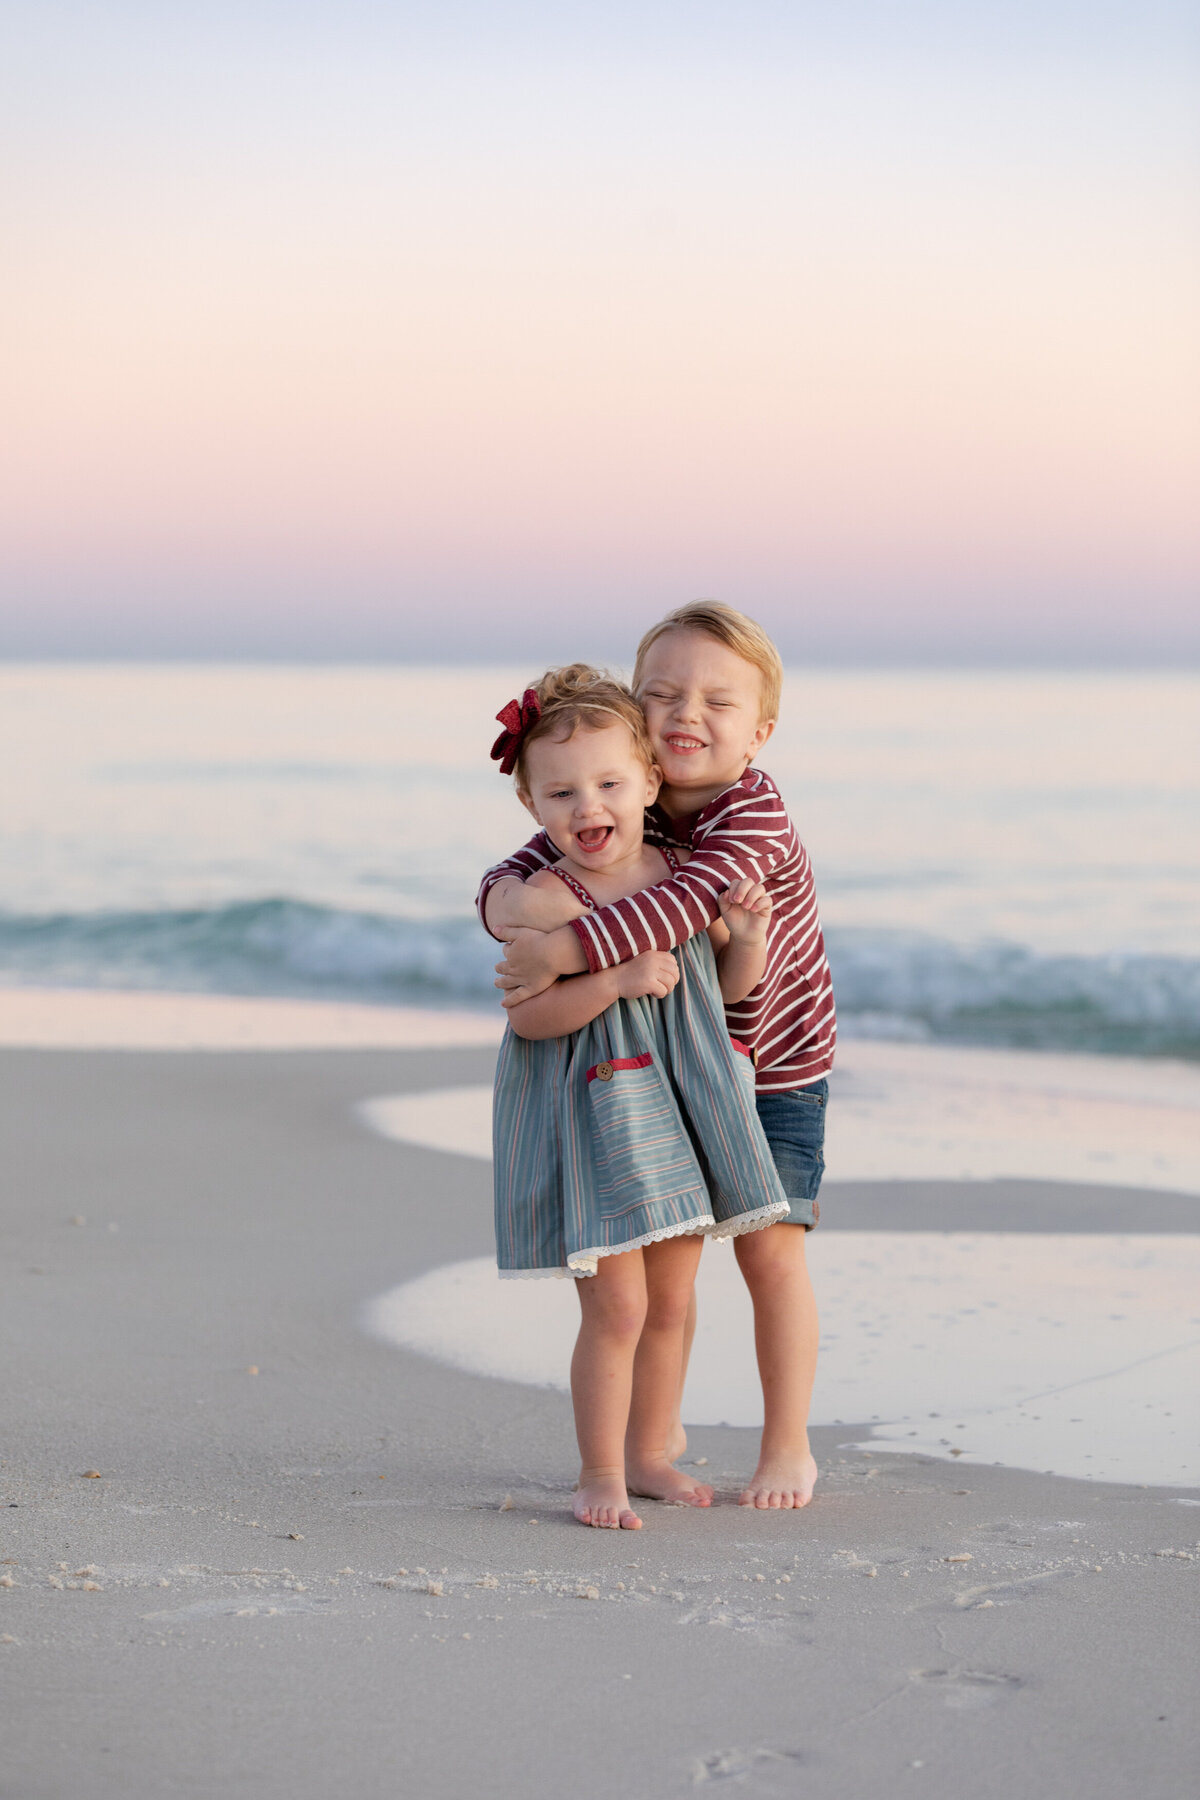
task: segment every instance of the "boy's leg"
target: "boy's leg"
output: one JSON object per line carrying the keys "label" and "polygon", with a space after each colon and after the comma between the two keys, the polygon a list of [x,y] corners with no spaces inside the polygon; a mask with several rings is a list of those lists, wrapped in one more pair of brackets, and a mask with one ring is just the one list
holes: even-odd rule
{"label": "boy's leg", "polygon": [[630,1492],[670,1503],[709,1506],[713,1489],[686,1476],[672,1466],[668,1438],[677,1415],[682,1371],[683,1339],[704,1237],[690,1233],[647,1246],[643,1252],[646,1275],[646,1318],[637,1347],[625,1451],[625,1466]]}
{"label": "boy's leg", "polygon": [[609,1528],[639,1529],[642,1521],[629,1505],[624,1468],[624,1441],[629,1420],[634,1358],[647,1310],[645,1270],[640,1251],[600,1257],[597,1275],[576,1280],[582,1317],[571,1366],[571,1388],[582,1467],[573,1502],[574,1516],[583,1524]]}
{"label": "boy's leg", "polygon": [[806,1232],[802,1227],[781,1223],[735,1239],[735,1252],[754,1304],[756,1350],[764,1400],[764,1425],[758,1467],[740,1497],[740,1504],[762,1508],[793,1508],[808,1504],[818,1473],[808,1442],[807,1423],[818,1349],[818,1316],[805,1256]]}
{"label": "boy's leg", "polygon": [[741,1504],[765,1508],[804,1506],[810,1500],[817,1473],[807,1438],[807,1423],[818,1349],[818,1316],[806,1260],[807,1229],[820,1217],[817,1196],[824,1168],[823,1152],[828,1085],[824,1078],[804,1089],[758,1096],[757,1109],[791,1212],[791,1220],[735,1240],[735,1250],[754,1303],[756,1348],[764,1399],[764,1427],[758,1467],[740,1498]]}

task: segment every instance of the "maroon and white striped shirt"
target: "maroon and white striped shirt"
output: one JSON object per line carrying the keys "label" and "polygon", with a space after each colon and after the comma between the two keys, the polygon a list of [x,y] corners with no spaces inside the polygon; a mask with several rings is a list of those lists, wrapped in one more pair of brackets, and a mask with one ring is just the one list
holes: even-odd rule
{"label": "maroon and white striped shirt", "polygon": [[[646,841],[690,849],[690,861],[668,880],[571,921],[593,972],[616,965],[648,950],[670,950],[719,918],[718,895],[744,876],[763,882],[772,900],[764,976],[749,996],[725,1009],[729,1030],[756,1053],[758,1092],[775,1094],[810,1084],[830,1073],[836,1036],[834,999],[809,859],[771,778],[753,767],[696,815],[672,820],[656,806],[646,813]],[[486,873],[476,902],[482,919],[487,893],[496,881],[511,875],[523,880],[560,859],[560,854],[543,831],[513,856]]]}

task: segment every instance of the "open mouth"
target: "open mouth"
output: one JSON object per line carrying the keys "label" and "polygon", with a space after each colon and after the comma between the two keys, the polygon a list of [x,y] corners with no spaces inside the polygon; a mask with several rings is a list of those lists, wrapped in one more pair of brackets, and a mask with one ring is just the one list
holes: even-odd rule
{"label": "open mouth", "polygon": [[604,848],[612,836],[613,829],[610,825],[605,827],[587,828],[576,833],[576,841],[580,849],[588,853],[594,853]]}
{"label": "open mouth", "polygon": [[702,741],[694,737],[670,735],[666,737],[664,741],[667,748],[675,753],[684,755],[703,750],[706,746]]}

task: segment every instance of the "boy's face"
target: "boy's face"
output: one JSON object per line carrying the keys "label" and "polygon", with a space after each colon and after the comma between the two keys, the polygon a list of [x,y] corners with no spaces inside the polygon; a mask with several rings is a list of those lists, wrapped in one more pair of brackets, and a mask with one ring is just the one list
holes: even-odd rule
{"label": "boy's face", "polygon": [[665,797],[697,810],[739,778],[774,729],[774,721],[759,721],[762,681],[760,670],[720,642],[697,630],[669,630],[657,639],[645,656],[638,697],[645,713],[651,741],[664,776]]}

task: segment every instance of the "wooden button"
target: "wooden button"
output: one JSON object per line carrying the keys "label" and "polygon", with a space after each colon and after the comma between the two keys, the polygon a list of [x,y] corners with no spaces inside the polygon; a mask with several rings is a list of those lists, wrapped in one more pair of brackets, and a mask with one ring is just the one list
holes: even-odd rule
{"label": "wooden button", "polygon": [[613,1077],[614,1071],[610,1062],[605,1061],[597,1065],[595,1072],[598,1079],[605,1082],[610,1081]]}

